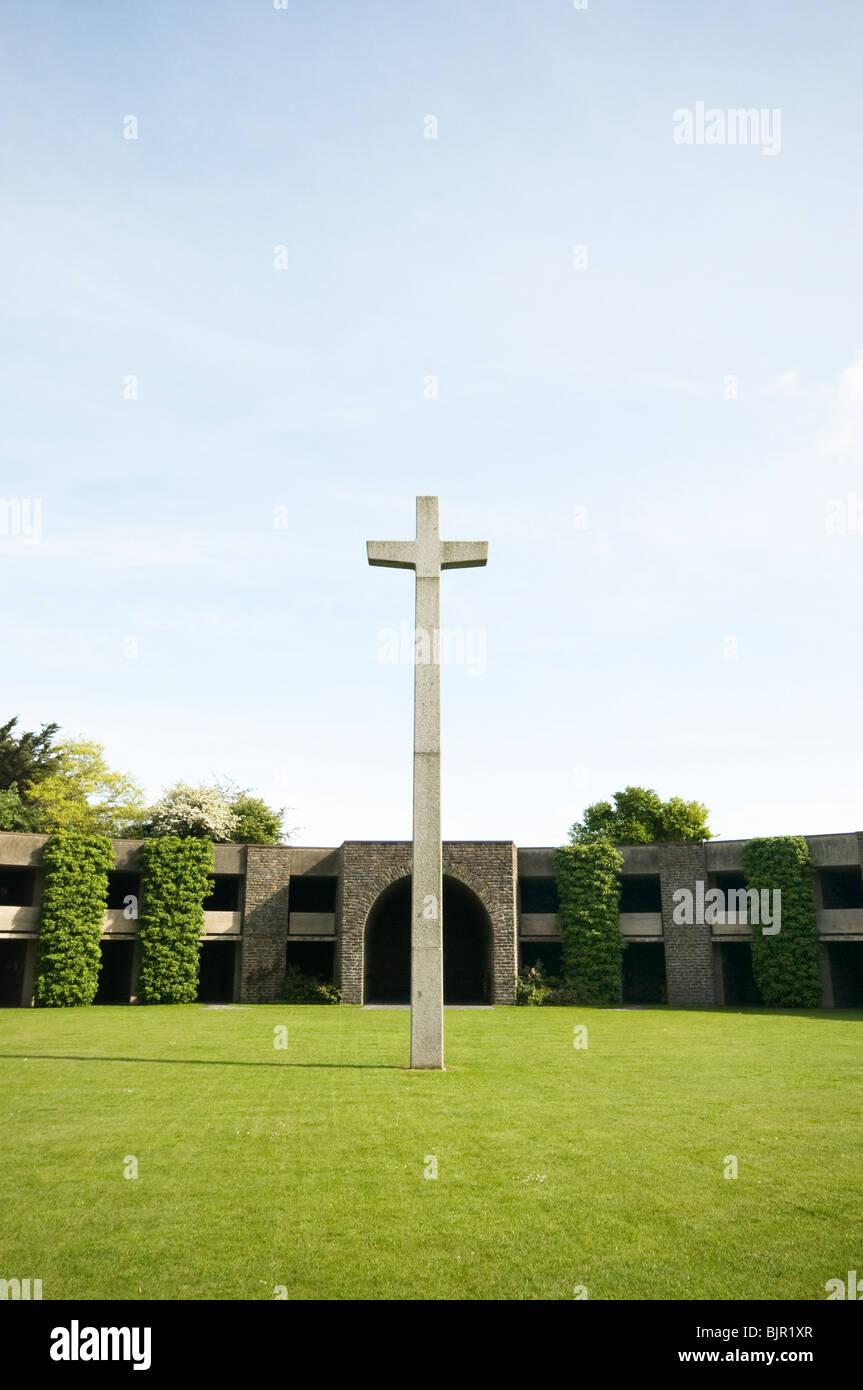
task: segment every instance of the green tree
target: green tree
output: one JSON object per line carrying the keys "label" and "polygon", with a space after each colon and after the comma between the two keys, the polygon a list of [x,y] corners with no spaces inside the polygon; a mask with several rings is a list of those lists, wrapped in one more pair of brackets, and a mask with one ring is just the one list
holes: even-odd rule
{"label": "green tree", "polygon": [[63,829],[75,830],[83,834],[121,835],[129,824],[143,814],[143,793],[135,781],[125,774],[113,771],[107,764],[102,745],[89,740],[75,739],[59,744],[56,749],[57,761],[54,769],[25,788],[25,802],[34,808],[39,829],[49,833]]}
{"label": "green tree", "polygon": [[39,732],[23,732],[16,737],[14,730],[18,722],[16,716],[0,727],[0,791],[37,783],[47,774],[55,770],[59,757],[58,750],[51,745],[59,728],[56,723],[43,724]]}
{"label": "green tree", "polygon": [[192,786],[181,781],[165,791],[159,801],[148,811],[144,832],[150,836],[205,837],[217,842],[228,842],[233,839],[237,818],[220,786]]}
{"label": "green tree", "polygon": [[0,830],[7,831],[32,832],[40,830],[37,809],[21,799],[17,785],[13,783],[11,787],[0,790]]}
{"label": "green tree", "polygon": [[231,810],[237,819],[237,823],[231,834],[231,840],[240,843],[267,845],[282,843],[285,838],[285,833],[283,823],[284,809],[276,810],[268,806],[262,798],[253,795],[248,791],[242,791],[235,794],[230,803]]}
{"label": "green tree", "polygon": [[211,785],[193,786],[180,782],[164,791],[159,801],[149,809],[139,826],[138,833],[146,837],[165,835],[207,837],[218,843],[232,842],[265,845],[282,843],[288,838],[283,824],[284,810],[275,810],[248,789],[239,789],[232,780],[223,779]]}
{"label": "green tree", "polygon": [[604,841],[617,845],[644,844],[690,840],[702,841],[713,837],[707,825],[708,809],[701,803],[674,797],[664,802],[652,789],[630,786],[614,795],[613,802],[600,801],[585,808],[583,820],[574,824],[570,831],[571,844],[583,844]]}

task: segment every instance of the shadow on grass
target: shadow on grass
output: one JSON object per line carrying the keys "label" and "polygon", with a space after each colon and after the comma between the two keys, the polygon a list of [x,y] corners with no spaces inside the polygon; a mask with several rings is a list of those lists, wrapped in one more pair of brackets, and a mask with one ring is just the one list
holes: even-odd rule
{"label": "shadow on grass", "polygon": [[17,1054],[0,1052],[0,1062],[7,1060],[66,1060],[96,1062],[144,1063],[151,1064],[231,1066],[277,1068],[381,1069],[402,1070],[401,1064],[332,1062],[261,1062],[232,1060],[190,1059],[167,1057],[160,1058],[120,1057],[67,1054],[51,1054],[36,1052]]}

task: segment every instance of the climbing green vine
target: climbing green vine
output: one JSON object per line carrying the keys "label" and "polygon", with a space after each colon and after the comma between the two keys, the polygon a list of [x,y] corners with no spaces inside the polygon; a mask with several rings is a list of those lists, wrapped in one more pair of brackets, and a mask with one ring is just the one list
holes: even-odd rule
{"label": "climbing green vine", "polygon": [[182,838],[167,835],[146,841],[138,854],[141,873],[141,914],[139,922],[140,958],[138,993],[142,1003],[183,1003],[196,1001],[198,988],[197,973],[204,920],[203,902],[210,892],[214,858],[212,841],[203,837]]}
{"label": "climbing green vine", "polygon": [[90,1005],[96,994],[101,961],[100,940],[108,892],[108,873],[114,864],[114,852],[110,838],[61,829],[45,843],[42,856],[45,875],[40,915],[40,928],[35,996],[37,1005],[55,1007]]}
{"label": "climbing green vine", "polygon": [[765,933],[759,925],[752,926],[752,958],[753,974],[765,1004],[773,1006],[815,1008],[820,1006],[822,994],[819,961],[819,948],[811,853],[802,835],[752,839],[743,846],[744,877],[747,890],[781,890],[781,929],[775,934]]}
{"label": "climbing green vine", "polygon": [[556,850],[556,865],[559,906],[558,918],[562,939],[562,966],[563,984],[575,1004],[612,1004],[621,1002],[621,965],[624,943],[619,927],[620,876],[623,860],[618,850],[606,840],[572,844]]}

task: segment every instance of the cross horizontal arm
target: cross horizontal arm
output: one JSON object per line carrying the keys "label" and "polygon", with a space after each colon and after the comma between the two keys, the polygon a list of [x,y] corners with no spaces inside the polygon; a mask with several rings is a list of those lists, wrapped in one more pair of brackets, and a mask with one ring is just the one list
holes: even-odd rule
{"label": "cross horizontal arm", "polygon": [[486,566],[488,557],[488,542],[470,542],[444,541],[441,545],[441,569],[447,569]]}
{"label": "cross horizontal arm", "polygon": [[412,569],[416,568],[416,541],[401,542],[379,541],[367,541],[368,563],[373,566],[390,567]]}

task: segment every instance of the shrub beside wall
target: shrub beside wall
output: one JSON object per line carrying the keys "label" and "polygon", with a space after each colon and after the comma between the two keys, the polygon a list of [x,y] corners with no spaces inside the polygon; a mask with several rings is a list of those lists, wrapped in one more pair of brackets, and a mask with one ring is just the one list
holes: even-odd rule
{"label": "shrub beside wall", "polygon": [[341,989],[329,982],[305,974],[295,965],[289,964],[286,968],[280,1002],[292,1004],[308,1004],[335,1005],[341,1003]]}
{"label": "shrub beside wall", "polygon": [[209,838],[162,836],[144,842],[139,854],[141,873],[141,914],[139,922],[140,960],[138,995],[142,1003],[187,1003],[196,1001],[198,989],[197,971],[204,920],[203,904],[212,887],[210,878],[214,865],[213,845]]}
{"label": "shrub beside wall", "polygon": [[618,850],[606,840],[561,847],[556,854],[557,883],[559,899],[559,923],[562,939],[562,983],[573,1004],[616,1004],[621,1000],[621,965],[624,942],[619,929],[620,876],[623,860]]}
{"label": "shrub beside wall", "polygon": [[114,867],[114,851],[109,837],[61,829],[45,843],[42,857],[45,873],[40,919],[37,976],[35,994],[37,1005],[52,1007],[91,1005],[95,997],[101,961],[100,940],[108,893],[108,871]]}
{"label": "shrub beside wall", "polygon": [[743,850],[744,879],[747,889],[781,890],[781,927],[776,935],[764,935],[760,925],[752,927],[752,958],[753,974],[765,1004],[772,1006],[813,1008],[820,1007],[822,994],[812,860],[806,840],[798,835],[753,839],[745,844]]}

